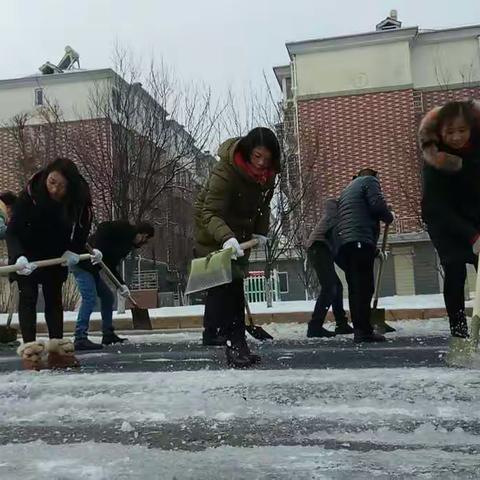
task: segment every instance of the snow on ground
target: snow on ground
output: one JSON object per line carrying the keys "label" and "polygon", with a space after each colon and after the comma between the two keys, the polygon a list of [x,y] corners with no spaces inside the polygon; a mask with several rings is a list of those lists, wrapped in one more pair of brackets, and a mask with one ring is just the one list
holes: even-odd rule
{"label": "snow on ground", "polygon": [[324,480],[328,479],[387,480],[419,478],[439,480],[474,479],[478,466],[478,458],[467,453],[449,452],[440,449],[396,450],[388,452],[356,452],[347,449],[331,450],[320,447],[301,447],[293,446],[242,448],[225,446],[198,452],[175,451],[169,452],[150,449],[145,447],[91,442],[78,444],[52,446],[39,441],[32,444],[9,445],[0,448],[0,458],[28,458],[28,462],[20,462],[14,465],[9,461],[0,461],[0,473],[2,480],[57,480],[210,480],[241,479],[256,480],[260,479],[277,480]]}
{"label": "snow on ground", "polygon": [[119,429],[124,421],[133,425],[152,422],[180,422],[194,419],[223,420],[237,418],[287,419],[294,417],[303,418],[319,417],[337,422],[357,422],[370,428],[385,420],[413,420],[423,423],[434,423],[440,420],[459,420],[480,422],[480,409],[472,409],[472,404],[480,399],[479,382],[472,372],[434,368],[369,369],[353,370],[345,369],[266,371],[199,371],[77,374],[16,372],[0,375],[0,426],[37,424],[59,426],[65,422],[82,424],[115,422]]}
{"label": "snow on ground", "polygon": [[[12,373],[0,375],[0,428],[7,428],[12,443],[0,446],[0,476],[1,480],[34,479],[108,480],[131,479],[285,479],[402,479],[406,478],[457,479],[477,478],[480,443],[480,410],[476,407],[480,398],[478,376],[475,372],[432,368],[400,369],[257,371],[148,372],[88,374]],[[125,443],[142,439],[145,429],[156,430],[160,436],[164,428],[182,427],[203,421],[215,438],[218,425],[234,428],[235,422],[254,425],[258,435],[265,436],[283,422],[306,425],[318,422],[318,426],[308,435],[302,437],[294,426],[288,434],[293,445],[256,446],[252,448],[222,444],[197,451],[149,449],[143,446],[88,442],[48,445],[40,440],[32,444],[15,441],[15,426],[45,428],[45,432],[61,429],[64,425],[102,429],[112,424]]]}
{"label": "snow on ground", "polygon": [[[444,303],[442,294],[432,294],[430,295],[422,295],[402,296],[384,297],[379,300],[379,308],[394,309],[419,309],[444,308]],[[251,305],[252,313],[267,314],[297,312],[309,312],[313,311],[315,301],[285,301],[283,302],[274,302],[273,307],[268,308],[265,302],[253,303]],[[149,310],[151,318],[174,317],[182,317],[203,315],[204,309],[204,305],[196,305],[192,306],[170,307],[151,309]],[[76,321],[77,316],[77,312],[65,312],[64,317],[66,322]],[[115,319],[130,319],[131,315],[130,310],[123,314],[115,314]],[[4,324],[7,318],[7,314],[0,314],[0,324]],[[45,322],[43,313],[38,313],[38,322]],[[100,319],[100,312],[94,312],[91,319]],[[14,323],[18,322],[17,314],[14,314],[13,319]],[[345,298],[345,308],[348,308],[348,302]],[[471,300],[466,306],[471,306]]]}

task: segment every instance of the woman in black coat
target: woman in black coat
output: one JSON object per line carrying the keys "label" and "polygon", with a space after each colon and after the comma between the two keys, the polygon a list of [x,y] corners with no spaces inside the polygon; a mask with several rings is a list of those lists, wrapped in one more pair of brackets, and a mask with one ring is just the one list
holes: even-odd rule
{"label": "woman in black coat", "polygon": [[[19,291],[19,321],[24,343],[18,350],[27,368],[38,368],[44,345],[36,341],[36,308],[38,293],[38,285],[41,284],[45,303],[45,318],[48,328],[50,340],[47,345],[50,363],[63,363],[67,365],[75,363],[73,355],[73,344],[68,340],[63,340],[63,320],[62,287],[68,275],[68,267],[78,263],[80,253],[85,251],[85,243],[90,230],[92,218],[91,198],[89,187],[75,165],[71,160],[59,158],[34,175],[16,202],[7,232],[7,241],[10,263],[15,263],[20,267],[12,279],[18,281]],[[33,261],[63,256],[67,259],[65,266],[54,266],[36,270]]]}
{"label": "woman in black coat", "polygon": [[444,283],[444,297],[452,336],[464,338],[468,337],[468,329],[465,314],[464,288],[466,279],[466,264],[477,265],[480,248],[480,103],[473,101],[458,101],[448,103],[429,112],[422,121],[419,132],[419,142],[424,156],[422,214],[432,241],[439,255],[445,276]]}

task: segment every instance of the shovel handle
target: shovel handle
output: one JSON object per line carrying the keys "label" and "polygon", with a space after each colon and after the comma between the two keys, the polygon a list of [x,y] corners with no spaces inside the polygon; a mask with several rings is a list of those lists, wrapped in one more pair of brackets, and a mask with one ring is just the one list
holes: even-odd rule
{"label": "shovel handle", "polygon": [[250,326],[252,327],[256,326],[254,324],[252,315],[248,299],[247,293],[245,291],[245,306],[247,313],[247,318]]}
{"label": "shovel handle", "polygon": [[[104,262],[101,259],[101,261],[97,263],[99,264],[101,268],[116,288],[120,288],[123,286],[122,284]],[[134,307],[139,307],[137,302],[135,301],[131,295],[129,295],[128,298]],[[93,256],[93,248],[87,242],[86,247],[86,248]]]}
{"label": "shovel handle", "polygon": [[[381,260],[378,268],[376,281],[374,298],[373,305],[374,310],[378,308],[379,294],[380,288],[383,271],[384,262]],[[384,229],[382,243],[381,250],[384,254],[386,252],[388,237],[389,228],[389,224],[385,224]]]}
{"label": "shovel handle", "polygon": [[[64,264],[67,260],[63,257],[56,258],[43,260],[41,260],[30,262],[38,268],[60,265]],[[9,265],[0,267],[0,275],[8,274],[17,272],[20,268],[15,264]],[[92,256],[89,254],[80,254],[79,257],[79,261],[89,260]]]}
{"label": "shovel handle", "polygon": [[259,240],[257,239],[253,239],[249,240],[240,244],[240,247],[244,250],[250,249],[255,247],[259,244]]}

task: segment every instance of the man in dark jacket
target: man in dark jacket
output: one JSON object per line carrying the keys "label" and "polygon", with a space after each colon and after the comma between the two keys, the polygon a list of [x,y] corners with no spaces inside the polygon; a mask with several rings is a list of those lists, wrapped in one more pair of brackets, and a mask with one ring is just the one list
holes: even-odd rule
{"label": "man in dark jacket", "polygon": [[385,341],[385,337],[374,333],[370,323],[371,307],[371,302],[374,291],[374,262],[380,230],[380,221],[390,224],[394,221],[394,216],[386,204],[376,172],[368,167],[361,170],[356,178],[341,193],[338,204],[338,223],[336,228],[337,240],[339,248],[338,263],[345,272],[349,291],[349,302],[352,321],[354,328],[354,342],[370,342]]}
{"label": "man in dark jacket", "polygon": [[[321,289],[315,305],[311,320],[308,324],[307,337],[332,337],[336,334],[350,334],[354,331],[348,324],[347,317],[343,305],[343,286],[336,272],[334,263],[335,247],[332,241],[332,231],[337,221],[337,213],[338,203],[336,199],[327,199],[324,206],[324,213],[316,227],[312,232],[306,244],[308,259],[315,270]],[[335,334],[322,326],[331,305],[336,322]]]}
{"label": "man in dark jacket", "polygon": [[107,345],[114,343],[120,343],[125,341],[115,334],[113,326],[113,313],[114,297],[110,289],[101,277],[98,263],[102,260],[123,286],[119,290],[119,294],[125,297],[129,296],[130,292],[119,270],[120,262],[134,249],[138,249],[147,243],[154,235],[154,229],[152,225],[146,222],[142,222],[136,225],[132,225],[126,221],[101,222],[94,235],[89,238],[89,243],[94,249],[94,262],[82,262],[71,269],[81,294],[82,300],[77,319],[75,334],[75,350],[92,350],[101,349],[102,345],[91,342],[88,338],[88,331],[90,316],[96,306],[97,296],[100,300],[101,305],[102,327],[103,335],[102,344]]}

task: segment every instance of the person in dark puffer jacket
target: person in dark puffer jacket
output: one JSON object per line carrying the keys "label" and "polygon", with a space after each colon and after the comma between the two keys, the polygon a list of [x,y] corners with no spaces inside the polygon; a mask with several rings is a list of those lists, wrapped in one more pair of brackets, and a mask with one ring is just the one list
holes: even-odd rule
{"label": "person in dark puffer jacket", "polygon": [[[354,331],[348,324],[347,316],[343,307],[343,286],[335,270],[334,257],[335,248],[332,237],[332,232],[337,220],[337,207],[338,201],[334,199],[326,199],[323,215],[307,241],[307,256],[317,275],[321,290],[316,302],[312,317],[308,324],[307,337],[332,337],[338,334],[350,334]],[[336,323],[335,334],[323,327],[326,316],[330,307],[332,308]]]}
{"label": "person in dark puffer jacket", "polygon": [[380,183],[377,177],[377,172],[369,168],[365,168],[360,171],[357,176],[341,193],[338,204],[338,221],[336,229],[336,233],[339,250],[337,262],[345,272],[349,291],[349,298],[350,312],[354,329],[354,342],[370,342],[385,341],[385,337],[374,332],[370,323],[371,309],[371,302],[374,291],[374,262],[377,251],[377,246],[380,230],[380,221],[390,224],[394,221],[394,216],[388,207],[383,195]]}
{"label": "person in dark puffer jacket", "polygon": [[471,100],[450,102],[427,113],[419,127],[419,141],[425,161],[423,172],[422,216],[431,239],[438,253],[445,274],[444,281],[444,296],[452,337],[468,338],[468,329],[465,308],[464,289],[466,278],[466,264],[478,265],[478,255],[480,251],[480,101]]}
{"label": "person in dark puffer jacket", "polygon": [[[79,254],[85,252],[85,243],[90,230],[92,219],[92,204],[89,186],[72,161],[65,158],[58,158],[34,175],[15,203],[6,233],[9,258],[9,263],[18,265],[17,273],[11,275],[11,281],[18,281],[19,295],[18,316],[24,343],[19,347],[18,352],[23,361],[24,367],[30,369],[41,369],[41,354],[45,348],[48,352],[48,365],[53,368],[77,366],[78,362],[73,354],[73,345],[71,341],[63,338],[63,320],[62,287],[67,277],[68,272],[67,268],[77,264],[80,258]],[[45,302],[45,319],[48,327],[49,339],[46,345],[36,340],[36,328],[37,320],[36,309],[39,283],[42,285],[42,291]],[[34,261],[61,257],[65,258],[66,264],[36,269]]]}

